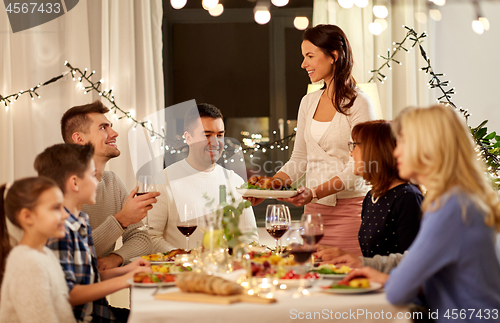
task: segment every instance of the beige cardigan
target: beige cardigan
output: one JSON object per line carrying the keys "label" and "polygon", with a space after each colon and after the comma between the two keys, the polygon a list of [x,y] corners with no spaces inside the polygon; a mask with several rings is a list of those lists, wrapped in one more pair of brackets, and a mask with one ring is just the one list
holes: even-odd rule
{"label": "beige cardigan", "polygon": [[324,205],[335,206],[337,198],[342,199],[365,196],[368,189],[361,177],[353,175],[354,161],[349,155],[348,144],[351,140],[351,131],[356,124],[375,119],[375,110],[370,97],[357,87],[357,97],[347,116],[340,113],[336,113],[329,126],[318,143],[313,138],[311,132],[311,123],[323,90],[310,93],[303,97],[299,108],[296,139],[291,158],[280,170],[285,173],[294,181],[298,180],[306,171],[306,187],[313,188],[338,176],[344,184],[345,190],[320,199],[317,203]]}

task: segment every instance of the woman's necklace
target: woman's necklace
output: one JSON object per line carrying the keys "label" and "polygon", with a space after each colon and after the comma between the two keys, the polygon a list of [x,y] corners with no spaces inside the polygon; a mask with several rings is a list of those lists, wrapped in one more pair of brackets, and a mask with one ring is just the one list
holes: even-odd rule
{"label": "woman's necklace", "polygon": [[375,204],[377,203],[380,197],[378,197],[374,199],[373,195],[372,194],[371,199],[372,203]]}

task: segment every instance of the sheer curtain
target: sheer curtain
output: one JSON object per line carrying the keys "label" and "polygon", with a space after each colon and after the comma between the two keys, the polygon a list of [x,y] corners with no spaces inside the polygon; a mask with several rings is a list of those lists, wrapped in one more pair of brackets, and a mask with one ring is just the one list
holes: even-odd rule
{"label": "sheer curtain", "polygon": [[[68,70],[63,64],[66,59],[75,67],[97,71],[92,80],[104,79],[103,87],[112,88],[117,105],[125,111],[131,111],[138,120],[164,107],[162,55],[162,2],[158,0],[137,1],[129,0],[80,0],[76,7],[59,18],[39,26],[13,34],[5,10],[0,10],[0,94],[5,96],[34,86]],[[91,102],[100,98],[96,93],[84,95],[82,90],[77,89],[77,84],[68,75],[56,83],[40,88],[38,92],[41,98],[33,100],[25,95],[7,109],[0,106],[0,183],[36,174],[33,168],[34,157],[48,146],[62,142],[60,131],[60,120],[63,113],[70,107]],[[116,171],[130,189],[135,184],[126,134],[133,124],[125,119],[118,120],[110,113],[110,119],[119,133],[118,146],[122,152],[121,156],[107,164],[108,169]],[[104,104],[109,106],[108,102],[103,100]]]}
{"label": "sheer curtain", "polygon": [[[425,0],[402,1],[387,1],[383,3],[388,8],[389,14],[387,18],[388,27],[380,36],[375,36],[369,32],[368,26],[375,18],[372,13],[373,1],[369,1],[368,7],[363,8],[353,7],[349,9],[341,8],[335,0],[314,0],[313,25],[322,24],[336,24],[344,30],[351,45],[354,57],[353,75],[358,83],[368,82],[371,76],[368,72],[381,66],[385,62],[378,55],[387,56],[387,50],[394,48],[392,43],[402,41],[407,31],[402,25],[406,25],[413,28],[419,34],[426,30],[430,37],[425,39],[424,47],[432,62],[433,44],[435,38],[433,33],[434,25],[431,21],[424,21],[418,22],[415,18],[418,12],[427,12],[427,5]],[[383,85],[377,81],[384,119],[392,119],[404,107],[412,105],[422,106],[429,105],[432,100],[427,85],[428,75],[418,69],[426,65],[418,50],[414,48],[408,53],[401,51],[395,57],[403,65],[392,64],[392,70],[385,68],[381,71],[387,78]],[[410,47],[412,42],[406,42]]]}

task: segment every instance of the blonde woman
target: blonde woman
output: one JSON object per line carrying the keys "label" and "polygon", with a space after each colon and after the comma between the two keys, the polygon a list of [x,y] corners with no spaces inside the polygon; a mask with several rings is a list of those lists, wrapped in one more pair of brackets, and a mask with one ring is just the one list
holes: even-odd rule
{"label": "blonde woman", "polygon": [[500,195],[492,187],[491,183],[487,180],[482,162],[478,161],[471,135],[464,119],[452,108],[438,105],[428,108],[413,108],[403,111],[392,125],[397,138],[396,157],[400,176],[421,184],[428,189],[422,206],[424,214],[419,233],[403,259],[389,276],[367,267],[356,271],[346,280],[358,275],[368,276],[372,281],[384,282],[388,300],[394,304],[418,303],[423,300],[425,306],[434,313],[438,311],[437,322],[460,319],[467,322],[499,321],[500,317],[500,266],[495,254],[495,231],[500,231]]}

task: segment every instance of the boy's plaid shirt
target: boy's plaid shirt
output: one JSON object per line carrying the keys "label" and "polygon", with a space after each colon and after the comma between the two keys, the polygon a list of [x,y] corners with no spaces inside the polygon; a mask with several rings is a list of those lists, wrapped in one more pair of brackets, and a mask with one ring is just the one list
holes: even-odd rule
{"label": "boy's plaid shirt", "polygon": [[[88,215],[82,212],[76,218],[68,209],[64,208],[69,215],[65,222],[65,238],[53,238],[48,241],[47,245],[55,254],[59,259],[64,272],[67,284],[70,292],[75,285],[89,285],[93,283],[97,283],[99,278],[97,260],[96,254],[93,242],[91,229]],[[115,318],[105,297],[92,302],[92,309],[93,322],[114,322]],[[83,321],[85,314],[88,310],[91,303],[75,306],[73,310],[75,317],[77,321]],[[92,271],[95,279],[91,281]]]}

